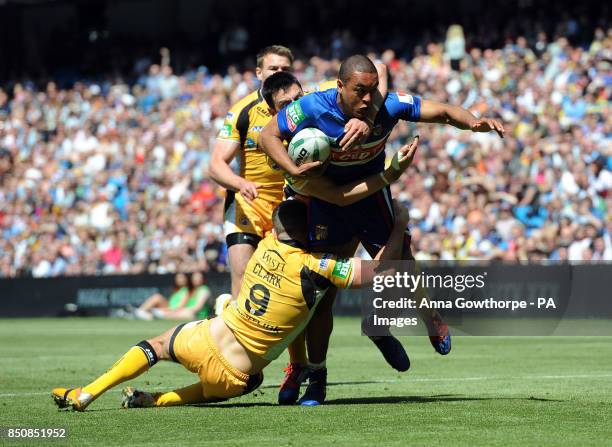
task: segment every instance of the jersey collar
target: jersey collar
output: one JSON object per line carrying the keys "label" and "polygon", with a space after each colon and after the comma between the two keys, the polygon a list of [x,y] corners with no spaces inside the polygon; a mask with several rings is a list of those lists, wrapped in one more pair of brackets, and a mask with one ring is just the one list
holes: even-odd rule
{"label": "jersey collar", "polygon": [[306,247],[304,247],[304,245],[297,241],[293,239],[283,239],[285,240],[278,239],[278,242],[296,248],[306,251]]}

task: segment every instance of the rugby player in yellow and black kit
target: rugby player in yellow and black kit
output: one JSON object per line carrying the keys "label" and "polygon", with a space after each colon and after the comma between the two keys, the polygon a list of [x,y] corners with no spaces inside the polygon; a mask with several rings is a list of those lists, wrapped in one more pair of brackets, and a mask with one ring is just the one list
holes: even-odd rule
{"label": "rugby player in yellow and black kit", "polygon": [[[232,106],[227,115],[213,151],[209,168],[211,177],[220,185],[227,189],[224,223],[232,283],[232,297],[236,297],[239,290],[245,267],[257,244],[272,228],[271,218],[273,209],[283,200],[284,174],[274,163],[269,163],[267,155],[257,148],[257,143],[260,132],[276,112],[266,104],[261,89],[248,95]],[[262,83],[272,74],[284,71],[292,71],[293,55],[288,48],[278,45],[265,47],[257,56],[257,64],[256,75]],[[285,103],[281,104],[281,108],[303,95],[300,87],[299,91],[285,92]],[[237,157],[240,173],[234,173],[229,164]],[[335,81],[329,81],[318,86],[319,89],[335,88]],[[305,165],[302,169],[306,170],[309,166]]]}
{"label": "rugby player in yellow and black kit", "polygon": [[[287,346],[305,327],[326,291],[332,285],[339,287],[356,287],[372,281],[373,269],[362,269],[362,262],[359,258],[339,259],[329,254],[310,254],[304,248],[307,243],[307,205],[298,200],[290,200],[281,203],[275,210],[273,216],[273,232],[261,241],[247,267],[244,280],[237,300],[219,317],[180,325],[159,336],[141,342],[134,346],[105,373],[87,386],[75,388],[55,388],[51,395],[58,407],[82,411],[107,390],[121,383],[141,375],[160,360],[173,360],[199,376],[197,383],[173,391],[152,393],[128,388],[124,389],[122,405],[127,408],[184,405],[222,400],[246,394],[257,388],[263,380],[262,370],[282,353]],[[394,228],[386,246],[378,253],[377,258],[383,260],[397,259],[400,254],[404,232],[408,221],[408,211],[396,207]]]}

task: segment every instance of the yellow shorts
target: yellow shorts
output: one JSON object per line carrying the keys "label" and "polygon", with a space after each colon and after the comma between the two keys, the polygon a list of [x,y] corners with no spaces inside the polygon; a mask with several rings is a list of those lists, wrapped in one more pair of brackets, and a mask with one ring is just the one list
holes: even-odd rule
{"label": "yellow shorts", "polygon": [[[236,233],[244,233],[254,235],[260,238],[264,238],[272,228],[272,214],[274,209],[280,202],[271,202],[258,198],[249,203],[239,193],[229,194],[226,199],[224,230],[227,237]],[[237,244],[242,242],[233,242]],[[228,245],[232,245],[228,241]]]}
{"label": "yellow shorts", "polygon": [[222,400],[243,395],[255,390],[263,382],[263,373],[252,375],[245,374],[232,367],[226,359],[221,355],[210,334],[210,320],[201,320],[179,325],[171,337],[169,350],[171,357],[189,370],[199,375],[202,386],[204,398],[208,400]]}

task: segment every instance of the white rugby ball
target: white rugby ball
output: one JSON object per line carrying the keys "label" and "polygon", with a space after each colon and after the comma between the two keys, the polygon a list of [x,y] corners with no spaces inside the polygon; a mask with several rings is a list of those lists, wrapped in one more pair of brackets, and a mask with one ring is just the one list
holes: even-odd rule
{"label": "white rugby ball", "polygon": [[288,154],[297,166],[307,162],[318,161],[325,162],[328,158],[330,154],[330,144],[329,139],[321,130],[314,128],[305,128],[297,133],[292,139],[288,147]]}

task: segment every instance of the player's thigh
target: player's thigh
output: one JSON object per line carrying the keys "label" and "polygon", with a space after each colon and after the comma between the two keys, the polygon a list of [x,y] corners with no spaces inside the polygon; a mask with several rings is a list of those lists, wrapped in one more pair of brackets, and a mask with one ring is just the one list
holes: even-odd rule
{"label": "player's thigh", "polygon": [[271,202],[258,198],[248,202],[239,194],[233,194],[226,199],[224,215],[224,230],[228,245],[235,243],[249,242],[250,238],[263,239],[272,229],[272,213],[278,202]]}
{"label": "player's thigh", "polygon": [[170,353],[170,345],[172,340],[176,333],[182,325],[180,325],[172,328],[157,336],[147,340],[148,343],[152,346],[156,353],[158,359],[163,360],[172,360]]}
{"label": "player's thigh", "polygon": [[[377,255],[381,248],[385,246],[395,225],[394,221],[395,217],[390,189],[387,187],[356,203],[347,208],[347,215],[351,223],[354,232],[370,255],[373,258]],[[408,228],[406,228],[403,243],[402,255],[401,259],[408,260],[414,259],[411,250],[411,236]]]}
{"label": "player's thigh", "polygon": [[247,264],[256,249],[256,245],[253,245],[249,243],[238,243],[228,247],[228,254],[230,266],[232,272],[241,275],[243,274]]}

